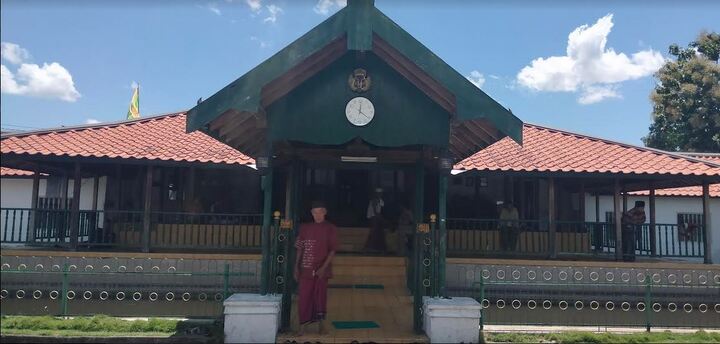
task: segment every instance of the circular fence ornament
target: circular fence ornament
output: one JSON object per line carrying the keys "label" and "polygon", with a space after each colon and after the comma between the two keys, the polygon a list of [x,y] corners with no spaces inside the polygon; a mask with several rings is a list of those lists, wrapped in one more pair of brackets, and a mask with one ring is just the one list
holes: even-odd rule
{"label": "circular fence ornament", "polygon": [[511,302],[511,306],[515,309],[519,309],[522,305],[520,300],[519,300],[516,299]]}
{"label": "circular fence ornament", "polygon": [[490,301],[487,299],[483,299],[481,303],[481,307],[484,309],[489,307],[490,305]]}
{"label": "circular fence ornament", "polygon": [[705,275],[700,275],[698,278],[698,282],[702,285],[706,285],[708,281],[707,276]]}
{"label": "circular fence ornament", "polygon": [[593,301],[590,302],[590,306],[591,310],[598,310],[600,305],[598,301],[593,300]]}
{"label": "circular fence ornament", "polygon": [[503,270],[498,270],[496,273],[497,278],[501,280],[503,280],[505,277],[505,271]]}
{"label": "circular fence ornament", "polygon": [[720,284],[720,274],[715,274],[713,278],[715,283],[718,284]]}
{"label": "circular fence ornament", "polygon": [[614,273],[612,272],[607,272],[605,276],[606,281],[610,282],[614,281]]}
{"label": "circular fence ornament", "polygon": [[637,311],[642,312],[644,312],[646,308],[645,304],[642,302],[638,302],[636,305],[636,307]]}
{"label": "circular fence ornament", "polygon": [[562,301],[558,302],[558,307],[563,311],[565,311],[568,307],[568,302],[564,300],[560,300]]}
{"label": "circular fence ornament", "polygon": [[176,272],[176,267],[172,266],[171,266],[166,270],[170,273],[172,273]]}
{"label": "circular fence ornament", "polygon": [[591,281],[594,281],[592,282],[598,281],[599,277],[599,274],[596,272],[594,271],[589,274],[589,276]]}
{"label": "circular fence ornament", "polygon": [[534,300],[528,300],[527,305],[528,308],[532,310],[536,308],[537,306],[537,302]]}
{"label": "circular fence ornament", "polygon": [[152,272],[158,272],[160,271],[160,267],[158,266],[154,266],[151,268]]}
{"label": "circular fence ornament", "polygon": [[214,296],[215,301],[219,301],[223,300],[223,294],[221,293],[216,293]]}
{"label": "circular fence ornament", "polygon": [[52,271],[60,271],[61,269],[59,265],[55,264],[56,265],[52,265],[51,270]]}
{"label": "circular fence ornament", "polygon": [[433,241],[429,238],[425,238],[423,242],[425,246],[430,246],[432,242]]}
{"label": "circular fence ornament", "polygon": [[581,281],[583,278],[584,277],[582,272],[581,271],[577,271],[574,273],[574,277],[576,281]]}
{"label": "circular fence ornament", "polygon": [[76,294],[74,291],[70,290],[71,291],[68,291],[66,295],[67,299],[70,299],[71,300],[75,298]]}
{"label": "circular fence ornament", "polygon": [[720,302],[719,304],[715,304],[714,309],[716,313],[720,313]]}
{"label": "circular fence ornament", "polygon": [[662,305],[659,303],[653,303],[652,308],[653,311],[656,312],[656,313],[661,311],[662,309]]}
{"label": "circular fence ornament", "polygon": [[168,301],[173,301],[175,297],[175,294],[172,292],[168,292],[167,294],[166,292],[165,299]]}
{"label": "circular fence ornament", "polygon": [[638,273],[636,276],[637,282],[641,283],[645,282],[646,278],[646,275],[643,273]]}
{"label": "circular fence ornament", "polygon": [[430,280],[426,278],[425,280],[424,278],[422,283],[424,287],[430,287]]}
{"label": "circular fence ornament", "polygon": [[141,272],[143,271],[143,267],[141,266],[136,266],[134,270],[136,271],[134,272]]}
{"label": "circular fence ornament", "polygon": [[86,265],[85,267],[85,271],[88,272],[90,272],[94,270],[94,267],[91,265]]}
{"label": "circular fence ornament", "polygon": [[516,270],[515,269],[512,273],[512,275],[513,279],[517,280],[520,279],[521,273],[520,275],[520,271]]}
{"label": "circular fence ornament", "polygon": [[187,292],[186,292],[184,293],[183,293],[181,297],[184,302],[186,302],[190,301],[191,297],[191,294]]}
{"label": "circular fence ornament", "polygon": [[73,264],[69,266],[68,271],[73,272],[77,270],[77,266],[74,264]]}
{"label": "circular fence ornament", "polygon": [[93,297],[93,293],[90,291],[88,290],[83,293],[83,297],[85,300],[89,300]]}
{"label": "circular fence ornament", "polygon": [[536,277],[536,272],[531,270],[527,272],[527,278],[530,280],[535,280],[537,276]]}
{"label": "circular fence ornament", "polygon": [[672,274],[668,275],[668,282],[672,284],[675,284],[677,282],[677,278],[675,274]]}
{"label": "circular fence ornament", "polygon": [[125,299],[125,293],[121,291],[116,293],[116,299],[119,301],[121,301]]}
{"label": "circular fence ornament", "polygon": [[547,310],[551,309],[552,305],[552,302],[549,300],[544,300],[542,305],[545,310]]}
{"label": "circular fence ornament", "polygon": [[549,271],[545,271],[544,270],[543,275],[544,280],[548,281],[551,280],[552,276],[552,273]]}
{"label": "circular fence ornament", "polygon": [[18,265],[18,270],[25,271],[23,270],[27,270],[27,265],[23,263],[22,263]]}
{"label": "circular fence ornament", "polygon": [[36,264],[35,269],[35,271],[42,271],[44,270],[44,266],[41,264]]}
{"label": "circular fence ornament", "polygon": [[277,276],[276,277],[276,284],[280,285],[284,283],[284,277],[280,275],[279,275]]}
{"label": "circular fence ornament", "polygon": [[692,276],[688,274],[684,274],[683,276],[683,280],[685,284],[688,284],[692,282]]}
{"label": "circular fence ornament", "polygon": [[499,309],[503,309],[505,306],[505,301],[502,299],[498,299],[496,302],[496,307]]}
{"label": "circular fence ornament", "polygon": [[59,292],[56,290],[52,290],[49,294],[50,299],[54,300],[58,298],[59,296]]}
{"label": "circular fence ornament", "polygon": [[610,311],[614,310],[615,305],[614,304],[612,301],[607,301],[605,305],[606,310]]}
{"label": "circular fence ornament", "polygon": [[8,270],[10,269],[10,265],[6,263],[4,263],[3,265],[2,263],[1,270]]}
{"label": "circular fence ornament", "polygon": [[123,265],[122,265],[118,267],[118,272],[125,272],[127,271],[127,267]]}
{"label": "circular fence ornament", "polygon": [[157,292],[151,292],[148,297],[149,300],[154,302],[158,300],[159,296]]}
{"label": "circular fence ornament", "polygon": [[671,302],[672,303],[669,303],[667,307],[670,312],[675,312],[677,310],[677,306],[676,304]]}
{"label": "circular fence ornament", "polygon": [[280,264],[284,263],[285,259],[285,256],[283,255],[278,255],[276,259],[278,261],[276,262]]}
{"label": "circular fence ornament", "polygon": [[424,267],[429,267],[431,263],[431,260],[428,258],[424,258],[422,263]]}
{"label": "circular fence ornament", "polygon": [[563,281],[567,280],[568,276],[568,274],[565,270],[561,271],[560,272],[558,275],[559,279]]}
{"label": "circular fence ornament", "polygon": [[108,299],[109,297],[109,293],[106,291],[101,291],[99,295],[100,300],[104,301]]}
{"label": "circular fence ornament", "polygon": [[685,303],[683,307],[683,310],[687,313],[691,313],[693,309],[693,306],[690,304],[689,303]]}
{"label": "circular fence ornament", "polygon": [[702,313],[706,313],[708,310],[708,305],[703,303],[703,304],[698,305],[698,311],[700,311]]}
{"label": "circular fence ornament", "polygon": [[42,291],[38,290],[35,290],[32,295],[33,295],[33,298],[36,299],[36,300],[41,298],[43,294]]}
{"label": "circular fence ornament", "polygon": [[576,301],[574,305],[576,310],[578,310],[578,311],[583,309],[584,307],[584,303],[582,301],[578,300],[579,301]]}
{"label": "circular fence ornament", "polygon": [[207,294],[205,293],[199,293],[198,298],[199,301],[206,301],[207,299]]}
{"label": "circular fence ornament", "polygon": [[490,274],[489,270],[483,269],[481,275],[483,279],[488,279],[490,278]]}
{"label": "circular fence ornament", "polygon": [[132,297],[134,301],[140,301],[142,298],[142,293],[138,292],[134,292]]}
{"label": "circular fence ornament", "polygon": [[652,281],[655,283],[660,283],[661,281],[661,275],[657,273],[654,273],[652,276]]}
{"label": "circular fence ornament", "polygon": [[629,273],[625,272],[624,271],[621,275],[621,280],[626,283],[630,281],[630,277]]}
{"label": "circular fence ornament", "polygon": [[104,272],[110,272],[111,270],[111,269],[109,265],[102,265],[104,266],[100,269]]}
{"label": "circular fence ornament", "polygon": [[9,294],[8,290],[3,289],[1,290],[0,291],[0,299],[5,299]]}
{"label": "circular fence ornament", "polygon": [[629,302],[622,302],[621,305],[621,309],[626,312],[630,310],[631,308],[631,306]]}

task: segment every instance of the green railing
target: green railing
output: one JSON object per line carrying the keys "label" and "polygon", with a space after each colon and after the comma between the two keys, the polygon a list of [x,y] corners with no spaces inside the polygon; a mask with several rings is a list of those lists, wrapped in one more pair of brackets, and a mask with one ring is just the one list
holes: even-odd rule
{"label": "green railing", "polygon": [[72,211],[62,209],[46,209],[2,208],[0,212],[2,243],[8,243],[47,246],[68,246],[72,241],[71,236],[77,226],[77,245],[87,247],[110,247],[139,249],[143,247],[143,233],[146,226],[149,230],[148,249],[241,249],[258,251],[261,245],[262,214],[227,214],[205,213],[165,212],[120,211],[110,211],[106,210],[94,211],[81,210],[78,214],[77,224],[72,224]]}
{"label": "green railing", "polygon": [[[2,299],[10,298],[39,300],[47,299],[58,303],[58,311],[56,315],[86,314],[79,306],[77,311],[69,310],[70,300],[95,301],[99,302],[108,301],[147,301],[151,302],[162,301],[170,302],[179,301],[222,302],[234,292],[241,291],[231,286],[231,278],[254,276],[251,272],[231,272],[230,265],[226,263],[222,272],[176,272],[172,267],[169,272],[157,271],[118,271],[79,271],[76,266],[66,263],[62,269],[43,270],[17,269],[1,269],[3,287],[0,293]],[[192,278],[197,277],[204,279],[222,278],[221,289],[204,285],[195,286],[195,292],[176,290],[187,286],[187,282],[168,283],[164,278]],[[6,288],[4,284],[11,276],[21,275],[21,279],[13,282],[31,284],[30,289],[26,292],[24,287]],[[135,284],[135,290],[129,289],[128,284]],[[84,280],[73,287],[74,280]],[[94,283],[105,287],[90,286]],[[36,284],[41,279],[41,286]],[[156,291],[142,290],[149,288]],[[113,281],[104,281],[109,278]],[[93,280],[89,284],[88,279]]]}
{"label": "green railing", "polygon": [[[574,255],[614,255],[616,244],[615,224],[599,222],[557,221],[553,222],[536,220],[502,221],[495,219],[481,219],[451,218],[447,220],[448,238],[448,253],[455,256],[496,256],[503,255],[548,257],[554,241],[555,253]],[[635,247],[635,255],[640,256],[675,257],[704,257],[704,238],[702,226],[695,226],[690,230],[683,230],[683,227],[673,224],[655,224],[655,252],[653,252],[652,238],[649,223],[635,227],[634,237],[627,241]],[[551,225],[556,229],[551,232]]]}

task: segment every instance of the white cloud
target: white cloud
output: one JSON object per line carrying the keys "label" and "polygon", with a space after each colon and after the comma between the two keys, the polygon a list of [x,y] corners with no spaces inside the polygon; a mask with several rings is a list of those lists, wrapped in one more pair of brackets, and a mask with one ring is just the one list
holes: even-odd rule
{"label": "white cloud", "polygon": [[269,16],[264,19],[263,22],[270,22],[275,23],[277,19],[278,14],[284,11],[277,5],[272,4],[267,6],[266,7],[269,12]]}
{"label": "white cloud", "polygon": [[17,44],[8,42],[0,42],[0,54],[2,58],[12,64],[19,64],[30,58],[30,54],[26,49],[22,48]]}
{"label": "white cloud", "polygon": [[472,70],[474,71],[471,71],[470,75],[465,77],[470,81],[477,87],[481,89],[484,84],[486,80],[483,74],[476,70]]}
{"label": "white cloud", "polygon": [[220,9],[218,7],[216,3],[208,3],[206,7],[209,10],[219,16],[223,14],[222,13]]}
{"label": "white cloud", "polygon": [[588,86],[583,89],[582,95],[578,99],[578,103],[585,105],[597,103],[606,99],[613,98],[623,98],[617,91],[617,87],[613,85],[604,85],[602,86]]}
{"label": "white cloud", "polygon": [[250,36],[250,40],[258,42],[260,48],[265,48],[271,45],[271,42],[266,41],[262,40],[255,36]]}
{"label": "white cloud", "polygon": [[665,58],[658,52],[651,49],[641,51],[634,53],[629,57],[624,53],[617,53],[611,48],[607,48],[607,38],[613,26],[613,15],[609,14],[599,19],[593,26],[583,25],[578,27],[569,34],[566,55],[535,59],[518,73],[517,80],[521,85],[536,91],[573,92],[584,92],[578,100],[581,104],[588,104],[595,103],[608,98],[619,98],[617,91],[617,84],[629,80],[633,80],[651,75],[665,63]]}
{"label": "white cloud", "polygon": [[323,15],[327,15],[333,7],[342,8],[347,5],[347,0],[319,0],[316,4],[313,9],[315,13]]}
{"label": "white cloud", "polygon": [[0,87],[2,93],[17,95],[24,95],[36,97],[58,99],[69,102],[73,102],[82,96],[75,88],[71,74],[62,66],[57,61],[49,64],[44,63],[42,67],[36,64],[22,64],[14,75],[5,65],[1,65],[0,69],[1,75]]}
{"label": "white cloud", "polygon": [[252,11],[256,12],[260,11],[262,7],[261,0],[246,0],[246,4],[249,6]]}
{"label": "white cloud", "polygon": [[97,124],[102,122],[96,119],[90,118],[89,117],[86,121],[86,124]]}
{"label": "white cloud", "polygon": [[490,74],[488,76],[493,79],[497,80],[501,78],[500,77],[496,75]]}

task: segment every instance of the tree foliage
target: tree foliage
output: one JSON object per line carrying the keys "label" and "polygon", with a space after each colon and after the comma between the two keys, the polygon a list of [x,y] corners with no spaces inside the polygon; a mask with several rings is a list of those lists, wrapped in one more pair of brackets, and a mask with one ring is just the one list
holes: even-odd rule
{"label": "tree foliage", "polygon": [[658,82],[651,95],[654,120],[649,129],[649,133],[643,140],[646,146],[671,151],[720,152],[720,66],[718,62],[720,55],[720,34],[713,32],[703,32],[685,48],[681,48],[674,44],[670,46],[669,51],[677,59],[668,61],[655,75]]}

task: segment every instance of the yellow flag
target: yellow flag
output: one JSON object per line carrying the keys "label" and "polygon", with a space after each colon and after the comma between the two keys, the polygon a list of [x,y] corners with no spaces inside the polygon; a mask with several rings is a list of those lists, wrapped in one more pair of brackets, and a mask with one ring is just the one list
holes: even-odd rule
{"label": "yellow flag", "polygon": [[139,86],[137,86],[134,91],[132,97],[131,101],[127,115],[128,120],[141,118],[140,117],[139,106]]}

